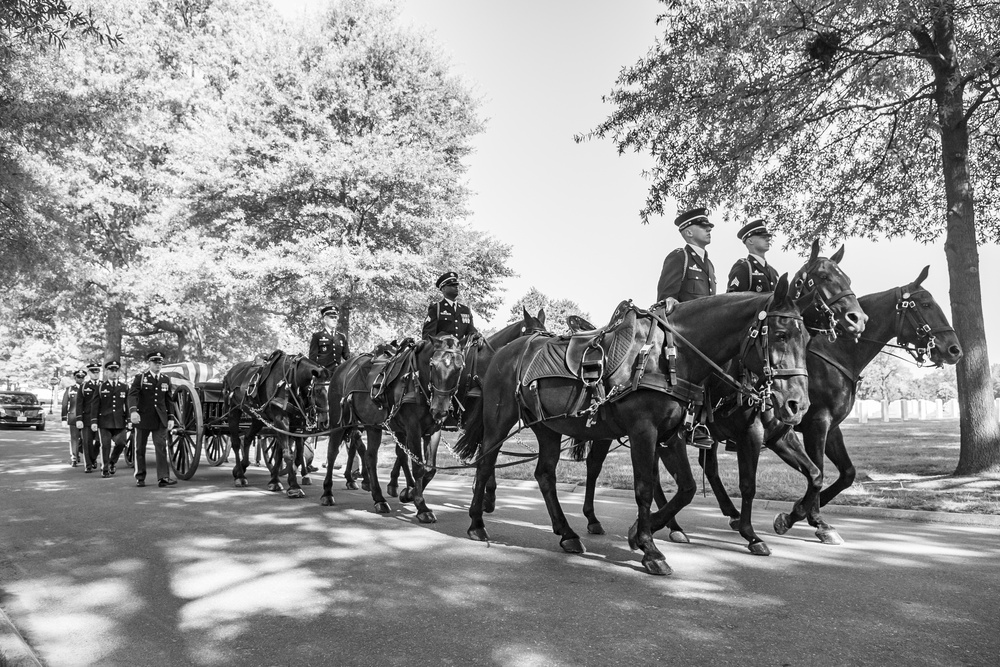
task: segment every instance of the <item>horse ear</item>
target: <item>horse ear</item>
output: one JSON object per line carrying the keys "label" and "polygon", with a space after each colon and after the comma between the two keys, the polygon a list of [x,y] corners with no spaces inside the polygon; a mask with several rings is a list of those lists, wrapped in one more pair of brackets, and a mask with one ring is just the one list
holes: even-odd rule
{"label": "horse ear", "polygon": [[838,251],[830,258],[832,262],[839,264],[842,259],[844,255],[845,250],[845,246],[843,244]]}
{"label": "horse ear", "polygon": [[913,289],[918,288],[927,277],[929,273],[929,264],[923,268],[923,269],[917,278],[912,285]]}
{"label": "horse ear", "polygon": [[778,304],[783,304],[788,299],[789,295],[788,289],[789,287],[789,281],[788,274],[784,272],[779,279],[774,291],[774,296],[773,303]]}
{"label": "horse ear", "polygon": [[538,312],[538,314],[537,319],[538,319],[540,323],[545,324],[546,315],[544,309],[545,308],[540,308]]}
{"label": "horse ear", "polygon": [[532,318],[531,317],[527,310],[522,305],[523,319],[524,321],[528,321]]}
{"label": "horse ear", "polygon": [[814,239],[811,249],[811,253],[809,261],[810,263],[818,258],[820,250],[819,238]]}

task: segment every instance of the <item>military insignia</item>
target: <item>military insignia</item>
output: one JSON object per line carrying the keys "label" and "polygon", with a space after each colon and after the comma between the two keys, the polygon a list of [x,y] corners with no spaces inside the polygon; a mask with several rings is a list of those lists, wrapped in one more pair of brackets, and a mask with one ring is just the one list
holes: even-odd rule
{"label": "military insignia", "polygon": [[169,386],[169,384],[167,383],[162,383],[161,386],[161,390],[166,391],[168,390]]}
{"label": "military insignia", "polygon": [[688,267],[690,271],[703,272],[700,268],[694,265],[692,265]]}
{"label": "military insignia", "polygon": [[469,315],[465,314],[461,314],[462,320],[463,323],[468,323],[471,319]]}
{"label": "military insignia", "polygon": [[739,286],[739,281],[738,277],[734,277],[730,284],[730,286]]}
{"label": "military insignia", "polygon": [[756,288],[756,289],[757,292],[761,292],[762,290],[761,286],[759,284]]}

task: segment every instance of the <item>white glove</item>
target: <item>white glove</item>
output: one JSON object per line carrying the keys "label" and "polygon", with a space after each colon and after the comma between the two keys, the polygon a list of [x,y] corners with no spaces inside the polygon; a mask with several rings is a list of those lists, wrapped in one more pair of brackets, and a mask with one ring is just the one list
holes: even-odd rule
{"label": "white glove", "polygon": [[138,413],[139,412],[131,412],[130,415],[130,419],[132,423],[132,424],[136,424],[136,425],[140,423],[140,417]]}
{"label": "white glove", "polygon": [[175,423],[171,418],[168,422],[167,426],[168,430],[173,430]]}
{"label": "white glove", "polygon": [[96,424],[91,424],[91,431],[96,433],[98,430],[98,425]]}
{"label": "white glove", "polygon": [[82,420],[77,420],[75,423],[77,429],[82,429],[84,428],[84,424]]}
{"label": "white glove", "polygon": [[668,297],[664,300],[665,310],[665,314],[669,315],[680,302],[676,299],[672,297]]}

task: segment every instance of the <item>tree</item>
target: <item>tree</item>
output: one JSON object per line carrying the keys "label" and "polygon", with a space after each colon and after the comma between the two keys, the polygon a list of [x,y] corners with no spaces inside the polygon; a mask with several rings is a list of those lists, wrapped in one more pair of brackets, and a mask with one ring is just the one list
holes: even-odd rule
{"label": "tree", "polygon": [[890,356],[879,354],[865,368],[857,389],[857,398],[863,399],[879,400],[886,404],[904,397],[907,392],[906,387],[910,379],[909,374],[902,362]]}
{"label": "tree", "polygon": [[1000,430],[992,406],[976,243],[1000,238],[1000,43],[995,27],[1000,24],[1000,3],[939,0],[901,2],[846,0],[775,3],[762,0],[686,3],[664,0],[667,8],[660,20],[668,27],[646,58],[622,72],[610,99],[617,108],[591,135],[612,138],[621,150],[650,150],[655,159],[649,196],[640,216],[663,212],[667,197],[712,205],[726,203],[737,212],[765,214],[796,243],[824,236],[894,237],[907,234],[927,243],[944,235],[951,290],[952,319],[966,354],[958,366],[961,446],[957,475],[1000,469]]}
{"label": "tree", "polygon": [[589,320],[589,315],[583,312],[577,303],[568,299],[554,299],[542,293],[536,287],[531,287],[527,293],[512,306],[508,322],[520,321],[523,317],[522,308],[533,314],[544,308],[546,315],[547,328],[554,333],[561,334],[571,333],[566,322],[566,318],[571,315],[576,315]]}
{"label": "tree", "polygon": [[63,0],[5,0],[0,6],[0,50],[10,50],[12,41],[33,43],[38,42],[64,48],[66,38],[71,31],[78,31],[81,35],[95,38],[101,43],[114,47],[121,43],[123,39],[120,33],[93,16],[92,9],[85,12],[75,9]]}

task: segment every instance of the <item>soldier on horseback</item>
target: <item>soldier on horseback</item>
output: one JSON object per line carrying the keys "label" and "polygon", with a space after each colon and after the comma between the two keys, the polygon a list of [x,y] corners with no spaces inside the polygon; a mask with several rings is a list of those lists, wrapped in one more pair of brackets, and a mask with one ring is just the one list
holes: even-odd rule
{"label": "soldier on horseback", "polygon": [[452,270],[441,275],[436,282],[436,287],[441,290],[444,298],[438,302],[430,304],[427,317],[422,327],[422,337],[428,339],[442,333],[452,334],[458,338],[461,345],[465,345],[470,338],[478,336],[478,332],[474,324],[472,312],[468,306],[457,302],[460,284],[457,273]]}
{"label": "soldier on horseback", "polygon": [[[313,334],[309,349],[309,359],[325,368],[332,373],[334,369],[350,357],[348,341],[343,333],[336,331],[338,309],[332,304],[327,304],[321,308],[320,312],[323,323],[323,329]],[[348,468],[351,472],[351,478],[360,478],[361,474],[356,462],[360,434],[354,430],[348,450]],[[315,472],[319,470],[309,462],[308,467],[310,472]],[[338,448],[340,443],[335,443]]]}
{"label": "soldier on horseback", "polygon": [[761,293],[773,292],[780,274],[765,260],[765,254],[770,248],[771,233],[769,232],[763,219],[755,219],[743,226],[737,234],[738,239],[747,247],[748,256],[737,261],[730,270],[727,292],[740,292],[745,291]]}

